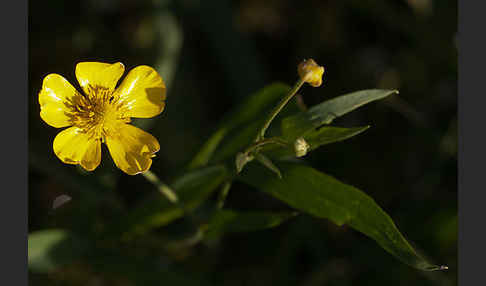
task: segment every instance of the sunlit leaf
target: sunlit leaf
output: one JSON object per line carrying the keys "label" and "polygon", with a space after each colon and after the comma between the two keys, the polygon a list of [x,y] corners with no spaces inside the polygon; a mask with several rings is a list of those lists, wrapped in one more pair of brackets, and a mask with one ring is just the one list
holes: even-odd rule
{"label": "sunlit leaf", "polygon": [[340,96],[326,101],[312,107],[306,111],[295,114],[282,120],[281,126],[283,137],[289,140],[294,140],[299,137],[303,136],[324,124],[329,124],[337,117],[341,116],[357,108],[370,102],[384,98],[390,95],[399,93],[395,90],[386,90],[372,89],[370,90],[363,90]]}
{"label": "sunlit leaf", "polygon": [[307,166],[289,163],[282,163],[277,165],[282,172],[282,179],[277,178],[265,168],[256,164],[251,164],[241,173],[240,180],[260,190],[273,196],[294,208],[320,218],[326,218],[339,225],[347,224],[354,229],[374,239],[380,246],[403,262],[416,268],[429,271],[442,269],[440,267],[429,263],[420,257],[399,231],[392,220],[376,203],[372,198],[356,188],[340,182],[332,177]]}

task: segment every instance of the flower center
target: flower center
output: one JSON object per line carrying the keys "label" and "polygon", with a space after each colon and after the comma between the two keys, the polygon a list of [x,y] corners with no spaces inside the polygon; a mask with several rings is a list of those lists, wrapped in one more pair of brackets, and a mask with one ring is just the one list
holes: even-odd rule
{"label": "flower center", "polygon": [[90,137],[94,137],[97,139],[101,139],[104,143],[107,133],[113,132],[116,127],[116,125],[122,122],[129,122],[130,118],[123,117],[123,113],[120,112],[112,95],[112,91],[105,88],[98,87],[97,89],[90,86],[88,95],[82,98],[75,106],[75,111],[73,115],[73,125],[84,130],[84,132],[89,133]]}

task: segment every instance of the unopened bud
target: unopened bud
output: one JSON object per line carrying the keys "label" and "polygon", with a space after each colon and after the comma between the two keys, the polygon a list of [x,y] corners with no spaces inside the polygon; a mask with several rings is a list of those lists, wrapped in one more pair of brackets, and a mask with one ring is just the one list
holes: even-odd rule
{"label": "unopened bud", "polygon": [[310,147],[310,145],[306,142],[304,138],[300,137],[302,138],[298,138],[294,143],[294,150],[297,157],[302,157],[306,155]]}
{"label": "unopened bud", "polygon": [[309,83],[311,86],[315,87],[319,87],[322,83],[322,77],[324,73],[324,67],[320,66],[312,59],[307,59],[309,60],[303,60],[298,66],[298,73],[302,81]]}
{"label": "unopened bud", "polygon": [[245,165],[249,162],[251,162],[254,158],[254,157],[245,153],[241,153],[241,152],[237,154],[235,162],[237,173],[240,173]]}

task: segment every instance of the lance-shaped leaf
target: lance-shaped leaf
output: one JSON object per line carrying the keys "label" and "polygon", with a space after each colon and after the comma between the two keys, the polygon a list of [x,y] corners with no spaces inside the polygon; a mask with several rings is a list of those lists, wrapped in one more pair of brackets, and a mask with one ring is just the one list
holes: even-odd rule
{"label": "lance-shaped leaf", "polygon": [[307,134],[322,125],[331,123],[335,118],[343,115],[357,108],[370,102],[384,98],[390,95],[399,93],[395,90],[386,90],[373,89],[369,90],[363,90],[344,95],[334,98],[312,107],[305,112],[301,112],[283,119],[281,124],[282,136],[289,140],[294,140]]}
{"label": "lance-shaped leaf", "polygon": [[347,224],[354,229],[372,238],[384,249],[403,262],[418,269],[430,271],[446,268],[430,264],[417,253],[402,235],[392,220],[376,203],[372,198],[356,188],[345,184],[308,166],[290,163],[282,163],[278,166],[282,173],[282,179],[277,178],[264,168],[256,164],[251,164],[240,174],[239,179],[252,186],[279,199],[294,208],[320,218],[326,218],[339,225]]}
{"label": "lance-shaped leaf", "polygon": [[[310,146],[308,152],[316,149],[321,146],[332,143],[342,141],[357,135],[363,132],[369,128],[369,126],[349,128],[336,127],[328,126],[324,126],[316,130],[315,130],[303,136],[308,145]],[[274,158],[280,158],[284,157],[295,156],[294,146],[293,142],[287,142],[288,146],[279,145],[275,144],[271,144],[267,145],[262,148],[262,152]],[[286,139],[280,138],[282,140]]]}
{"label": "lance-shaped leaf", "polygon": [[272,228],[278,226],[289,219],[297,215],[297,212],[278,212],[260,211],[242,212],[231,210],[218,210],[211,218],[206,227],[205,235],[205,239],[214,239],[226,233],[247,232]]}

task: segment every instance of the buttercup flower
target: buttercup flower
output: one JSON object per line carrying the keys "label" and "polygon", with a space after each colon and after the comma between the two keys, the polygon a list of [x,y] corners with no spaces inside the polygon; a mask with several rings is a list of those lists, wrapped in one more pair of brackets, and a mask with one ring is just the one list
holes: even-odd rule
{"label": "buttercup flower", "polygon": [[312,86],[315,87],[319,87],[322,83],[322,77],[324,73],[324,67],[320,66],[312,59],[307,59],[309,60],[303,60],[298,66],[298,73],[302,81],[306,82]]}
{"label": "buttercup flower", "polygon": [[68,164],[79,164],[88,171],[93,171],[101,162],[101,142],[105,143],[117,167],[128,174],[133,175],[147,171],[151,166],[154,155],[160,148],[159,142],[150,134],[130,124],[131,118],[148,118],[156,116],[165,109],[166,88],[162,78],[153,68],[144,65],[136,67],[129,72],[119,86],[115,88],[125,69],[122,63],[111,64],[96,62],[81,62],[76,65],[75,75],[85,95],[78,92],[63,76],[56,74],[49,74],[44,78],[42,88],[39,94],[40,116],[48,124],[57,128],[69,127],[58,134],[55,138],[53,144],[54,152],[61,161]]}

